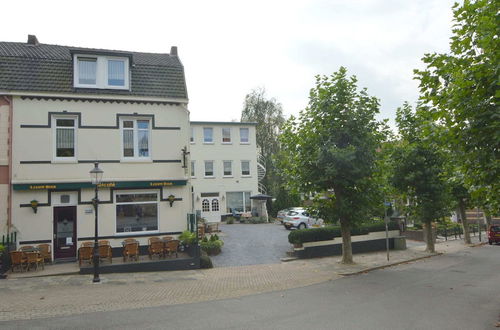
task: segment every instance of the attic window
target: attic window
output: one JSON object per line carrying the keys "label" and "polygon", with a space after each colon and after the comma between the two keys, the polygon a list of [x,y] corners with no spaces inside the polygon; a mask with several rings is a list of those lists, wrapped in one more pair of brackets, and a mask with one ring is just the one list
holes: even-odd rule
{"label": "attic window", "polygon": [[114,89],[129,89],[129,59],[125,57],[95,56],[82,55],[74,55],[74,86],[81,88]]}

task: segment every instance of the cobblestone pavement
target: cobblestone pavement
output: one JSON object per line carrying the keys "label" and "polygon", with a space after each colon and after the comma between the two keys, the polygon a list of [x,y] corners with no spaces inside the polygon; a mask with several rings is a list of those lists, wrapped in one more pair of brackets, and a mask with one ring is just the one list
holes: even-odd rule
{"label": "cobblestone pavement", "polygon": [[280,258],[286,257],[286,252],[291,250],[291,246],[288,242],[288,238],[289,231],[282,226],[275,223],[269,223],[265,224],[221,224],[219,228],[221,229],[224,246],[221,254],[211,258],[216,267],[227,266],[235,266],[276,263],[280,262]]}
{"label": "cobblestone pavement", "polygon": [[[68,275],[0,280],[0,321],[41,318],[101,311],[108,311],[180,304],[239,297],[247,295],[306,286],[340,278],[344,274],[367,271],[372,268],[429,256],[420,246],[403,251],[391,251],[391,261],[387,263],[385,252],[380,252],[355,255],[356,264],[347,266],[339,263],[339,257],[329,257],[280,263],[232,267],[224,267],[202,270],[147,273],[115,274],[106,274],[101,276],[102,283],[92,284],[90,275]],[[438,252],[455,251],[466,248],[460,240],[436,245]]]}

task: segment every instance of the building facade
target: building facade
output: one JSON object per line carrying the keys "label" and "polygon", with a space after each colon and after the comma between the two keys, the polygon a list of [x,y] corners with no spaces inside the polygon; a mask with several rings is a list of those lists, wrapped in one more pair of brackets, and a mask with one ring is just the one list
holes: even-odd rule
{"label": "building facade", "polygon": [[191,163],[190,170],[193,193],[193,209],[201,212],[201,216],[209,222],[221,222],[221,216],[229,214],[251,212],[253,207],[250,197],[258,193],[259,165],[255,131],[256,123],[226,122],[201,122],[191,121],[190,149]]}
{"label": "building facade", "polygon": [[[177,48],[172,47],[170,54],[157,54],[80,48],[41,44],[31,35],[26,43],[0,42],[0,99],[0,130],[2,147],[4,147],[4,122],[11,120],[11,170],[8,166],[9,160],[0,148],[0,168],[0,179],[1,207],[6,191],[10,194],[11,217],[0,213],[0,220],[4,225],[3,233],[17,233],[17,245],[51,244],[54,259],[75,258],[79,242],[94,239],[94,187],[91,183],[89,172],[97,161],[104,174],[99,189],[99,237],[110,241],[112,247],[119,248],[124,238],[136,238],[142,245],[146,245],[148,237],[179,233],[187,228],[187,214],[192,211],[191,188],[189,183],[187,151],[190,131],[187,93],[183,66],[177,54]],[[3,177],[7,171],[7,190]],[[5,117],[10,110],[13,118]]]}

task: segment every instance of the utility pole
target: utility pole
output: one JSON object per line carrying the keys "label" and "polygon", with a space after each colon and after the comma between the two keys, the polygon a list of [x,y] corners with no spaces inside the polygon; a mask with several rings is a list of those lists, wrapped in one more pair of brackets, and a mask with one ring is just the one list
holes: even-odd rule
{"label": "utility pole", "polygon": [[385,214],[384,218],[386,235],[386,247],[387,257],[387,261],[389,261],[389,243],[388,228],[388,224],[387,207],[391,207],[391,203],[389,202],[384,201],[384,206]]}

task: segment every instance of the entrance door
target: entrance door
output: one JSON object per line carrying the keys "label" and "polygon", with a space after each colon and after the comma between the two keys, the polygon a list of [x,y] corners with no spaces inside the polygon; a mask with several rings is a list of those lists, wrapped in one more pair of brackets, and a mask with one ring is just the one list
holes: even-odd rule
{"label": "entrance door", "polygon": [[217,197],[204,197],[202,200],[202,217],[206,219],[207,222],[220,222],[221,220],[221,216],[219,198]]}
{"label": "entrance door", "polygon": [[54,259],[69,258],[76,258],[76,220],[76,206],[69,206],[65,207],[53,207],[54,219],[54,239],[53,241]]}

